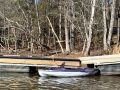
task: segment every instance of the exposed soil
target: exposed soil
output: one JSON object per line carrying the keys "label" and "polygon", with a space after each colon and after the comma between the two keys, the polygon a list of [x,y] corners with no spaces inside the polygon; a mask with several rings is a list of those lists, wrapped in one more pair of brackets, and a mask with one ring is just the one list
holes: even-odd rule
{"label": "exposed soil", "polygon": [[[1,50],[0,54],[2,55],[7,54],[21,55],[28,55],[39,56],[43,56],[56,57],[68,57],[75,58],[83,56],[81,52],[77,52],[65,53],[63,55],[61,51],[52,51],[42,52],[38,50],[34,51],[36,52],[31,52],[27,50],[17,50],[17,51],[16,53],[13,49],[12,51],[6,50]],[[90,56],[95,56],[107,54],[111,54],[107,52],[108,53],[101,51],[103,50],[94,50],[96,51],[91,51]]]}

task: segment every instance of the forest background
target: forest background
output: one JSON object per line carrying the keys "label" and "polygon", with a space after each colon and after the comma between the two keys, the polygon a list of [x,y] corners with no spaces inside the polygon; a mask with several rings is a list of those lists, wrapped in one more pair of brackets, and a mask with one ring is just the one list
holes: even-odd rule
{"label": "forest background", "polygon": [[82,56],[95,55],[112,54],[119,53],[120,51],[120,47],[119,43],[120,39],[120,0],[0,0],[0,53],[3,54],[22,54],[43,55],[51,55],[56,54],[69,55],[73,54],[73,56]]}

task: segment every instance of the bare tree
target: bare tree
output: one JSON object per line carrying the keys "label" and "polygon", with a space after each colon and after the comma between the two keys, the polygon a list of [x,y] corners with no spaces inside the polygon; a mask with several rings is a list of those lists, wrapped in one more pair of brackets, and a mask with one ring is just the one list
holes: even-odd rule
{"label": "bare tree", "polygon": [[[89,55],[90,50],[96,50],[104,48],[104,50],[108,50],[111,45],[112,31],[114,26],[115,10],[116,5],[117,7],[116,1],[119,2],[119,0],[102,0],[102,2],[99,0],[41,0],[38,2],[34,3],[34,0],[0,0],[0,45],[1,45],[5,48],[10,48],[17,50],[18,41],[20,41],[20,46],[22,51],[23,49],[28,50],[33,53],[36,50],[40,51],[44,51],[54,49],[54,50],[59,49],[64,53],[64,48],[66,52],[77,51],[77,50],[81,52],[83,49],[83,54],[85,55]],[[118,28],[118,42],[116,43],[119,43],[119,26],[120,20],[119,18],[117,22]],[[60,48],[57,48],[56,41],[57,41]],[[66,42],[61,44],[61,40],[65,41]],[[104,36],[103,38],[101,34],[105,35]],[[47,49],[46,47],[51,48]],[[100,5],[103,4],[102,6]]]}
{"label": "bare tree", "polygon": [[91,11],[91,15],[89,24],[88,29],[89,30],[88,33],[87,43],[84,55],[86,56],[89,55],[91,43],[92,35],[92,27],[95,13],[95,10],[96,0],[92,0]]}
{"label": "bare tree", "polygon": [[[70,47],[69,40],[69,36],[68,23],[68,8],[65,4],[64,9],[64,21],[65,25],[64,23],[65,31],[65,40],[66,48],[66,52],[70,52]],[[66,7],[66,8],[65,9],[65,7]]]}
{"label": "bare tree", "polygon": [[117,15],[117,46],[119,46],[120,42],[119,44],[120,38],[120,0],[117,0],[116,3],[116,8],[117,12],[116,10],[117,14],[116,17]]}
{"label": "bare tree", "polygon": [[104,35],[103,40],[104,50],[107,50],[108,49],[107,40],[107,27],[106,14],[106,0],[103,0],[102,4],[103,2],[103,21],[104,25],[103,23],[104,29]]}
{"label": "bare tree", "polygon": [[56,33],[55,34],[55,30],[54,30],[51,22],[50,21],[49,17],[47,15],[47,18],[49,22],[49,24],[53,33],[55,36],[60,46],[62,53],[64,53],[64,51],[59,39]]}
{"label": "bare tree", "polygon": [[61,41],[62,39],[62,34],[61,36],[62,33],[62,29],[61,31],[62,24],[61,26],[62,22],[62,16],[61,12],[62,12],[61,0],[59,2],[59,13],[60,11],[59,16],[59,37]]}
{"label": "bare tree", "polygon": [[112,0],[111,13],[110,25],[109,29],[107,42],[109,47],[110,47],[111,43],[112,34],[113,30],[114,21],[115,13],[115,8],[116,0]]}
{"label": "bare tree", "polygon": [[74,1],[73,0],[69,1],[71,2],[71,13],[72,15],[71,20],[71,24],[70,29],[71,27],[70,32],[70,46],[72,52],[74,50],[75,40],[75,34],[74,36],[75,31],[75,27],[74,23],[75,19],[75,8]]}

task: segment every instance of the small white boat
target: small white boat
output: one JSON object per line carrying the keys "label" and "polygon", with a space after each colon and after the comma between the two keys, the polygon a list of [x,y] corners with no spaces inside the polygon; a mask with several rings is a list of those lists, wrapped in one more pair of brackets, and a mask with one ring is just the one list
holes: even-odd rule
{"label": "small white boat", "polygon": [[59,67],[55,67],[57,68],[49,68],[48,70],[38,69],[38,72],[40,76],[45,77],[74,77],[83,76],[96,75],[100,72],[99,71],[98,69],[90,68],[65,68],[61,67],[63,68]]}

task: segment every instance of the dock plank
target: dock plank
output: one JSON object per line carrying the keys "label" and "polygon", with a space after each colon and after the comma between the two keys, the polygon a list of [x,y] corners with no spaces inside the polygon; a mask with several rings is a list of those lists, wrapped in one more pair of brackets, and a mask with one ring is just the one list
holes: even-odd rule
{"label": "dock plank", "polygon": [[0,58],[0,63],[14,64],[29,64],[34,66],[37,65],[35,66],[40,65],[51,65],[58,66],[62,64],[64,61],[65,63],[65,65],[68,66],[80,66],[80,62],[79,61],[75,61],[63,60],[65,61],[57,60],[47,60],[43,59],[45,60],[41,60],[27,59],[22,59],[8,58]]}
{"label": "dock plank", "polygon": [[120,54],[115,54],[117,55],[110,55],[96,56],[85,57],[81,57],[77,58],[80,59],[81,63],[81,64],[85,65],[83,64],[91,64],[98,65],[111,64],[115,64],[120,63]]}

